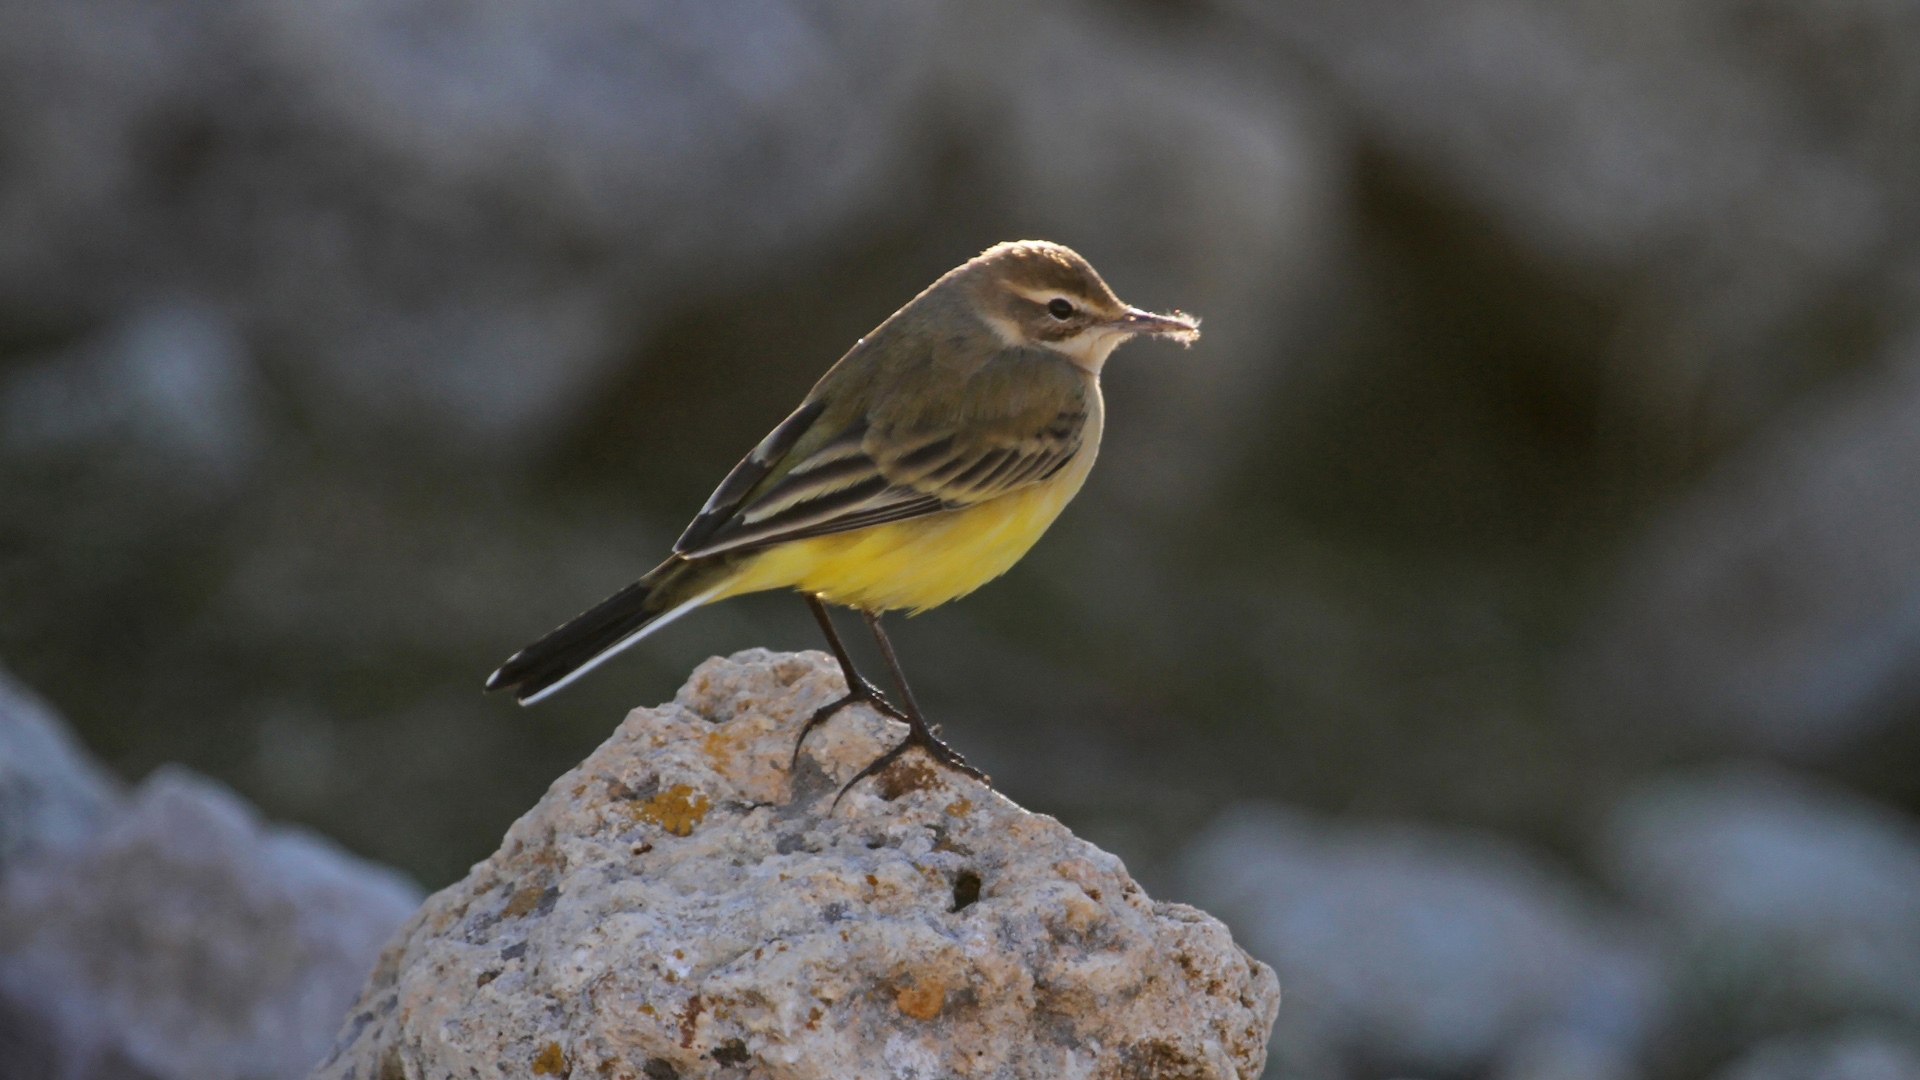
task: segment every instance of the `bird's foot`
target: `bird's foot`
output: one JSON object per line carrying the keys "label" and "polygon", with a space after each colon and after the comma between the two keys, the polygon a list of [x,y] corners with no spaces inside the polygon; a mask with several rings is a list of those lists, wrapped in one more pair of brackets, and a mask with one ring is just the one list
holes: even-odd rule
{"label": "bird's foot", "polygon": [[849,682],[849,692],[840,698],[816,710],[803,726],[796,740],[789,771],[796,768],[805,739],[812,730],[848,706],[865,703],[881,714],[911,724],[912,720],[888,701],[880,691],[867,681],[855,675]]}
{"label": "bird's foot", "polygon": [[908,736],[900,743],[864,768],[844,785],[829,808],[830,815],[848,791],[859,782],[884,770],[911,748],[917,747],[924,751],[934,762],[986,784],[990,784],[990,778],[979,770],[969,765],[959,753],[939,738],[922,718],[915,716],[900,717],[911,727]]}

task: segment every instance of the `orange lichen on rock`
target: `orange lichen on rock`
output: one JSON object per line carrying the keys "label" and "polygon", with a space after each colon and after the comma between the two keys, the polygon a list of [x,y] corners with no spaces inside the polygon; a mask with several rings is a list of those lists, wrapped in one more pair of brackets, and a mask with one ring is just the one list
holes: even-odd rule
{"label": "orange lichen on rock", "polygon": [[632,808],[631,812],[636,819],[657,825],[675,836],[688,837],[707,814],[710,806],[707,796],[696,792],[688,784],[677,784]]}
{"label": "orange lichen on rock", "polygon": [[538,1075],[550,1075],[563,1076],[568,1071],[563,1051],[558,1043],[550,1041],[534,1058],[531,1066],[532,1072]]}
{"label": "orange lichen on rock", "polygon": [[500,912],[502,918],[514,918],[526,915],[536,908],[545,890],[543,886],[536,884],[526,886],[516,891]]}
{"label": "orange lichen on rock", "polygon": [[920,1020],[929,1020],[938,1014],[945,1004],[946,991],[944,987],[937,984],[916,984],[899,991],[894,1002],[900,1012]]}

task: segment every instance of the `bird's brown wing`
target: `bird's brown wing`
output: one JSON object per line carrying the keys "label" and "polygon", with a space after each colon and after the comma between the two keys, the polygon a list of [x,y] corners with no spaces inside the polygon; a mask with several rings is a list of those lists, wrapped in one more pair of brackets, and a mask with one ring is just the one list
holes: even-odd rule
{"label": "bird's brown wing", "polygon": [[975,505],[1055,475],[1079,451],[1086,436],[1091,405],[1086,382],[1061,359],[1015,357],[1038,368],[1023,371],[993,364],[937,394],[892,395],[889,408],[865,410],[838,425],[822,421],[828,410],[801,407],[728,476],[676,546],[676,553],[689,558],[743,550],[872,526]]}

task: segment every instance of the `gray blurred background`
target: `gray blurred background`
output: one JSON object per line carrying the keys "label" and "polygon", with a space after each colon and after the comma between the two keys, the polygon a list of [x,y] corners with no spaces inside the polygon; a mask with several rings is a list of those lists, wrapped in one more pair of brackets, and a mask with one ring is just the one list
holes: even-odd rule
{"label": "gray blurred background", "polygon": [[1199,346],[1130,345],[1107,367],[1108,437],[1088,488],[1023,564],[967,600],[894,626],[927,710],[1007,794],[1120,854],[1155,893],[1206,903],[1287,987],[1273,1076],[1920,1077],[1920,179],[1920,7],[1904,1],[1138,0],[1105,4],[411,0],[0,0],[0,656],[124,782],[179,762],[434,889],[453,880],[633,706],[664,701],[699,659],[752,646],[820,647],[803,605],[781,593],[698,612],[537,709],[478,693],[505,655],[654,565],[717,480],[855,339],[942,272],[999,239],[1046,237],[1078,248],[1129,303],[1204,316]]}

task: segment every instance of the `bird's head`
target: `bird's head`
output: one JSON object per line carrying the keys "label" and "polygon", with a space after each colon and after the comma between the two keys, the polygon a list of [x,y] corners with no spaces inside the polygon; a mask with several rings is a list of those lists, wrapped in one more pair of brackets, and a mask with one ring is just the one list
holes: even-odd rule
{"label": "bird's head", "polygon": [[1069,248],[1045,241],[1019,241],[997,244],[963,266],[955,277],[966,287],[975,310],[1006,345],[1043,347],[1061,353],[1079,366],[1097,375],[1113,348],[1137,334],[1158,335],[1189,344],[1199,336],[1198,319],[1183,313],[1162,315],[1129,306],[1118,299],[1088,262]]}

